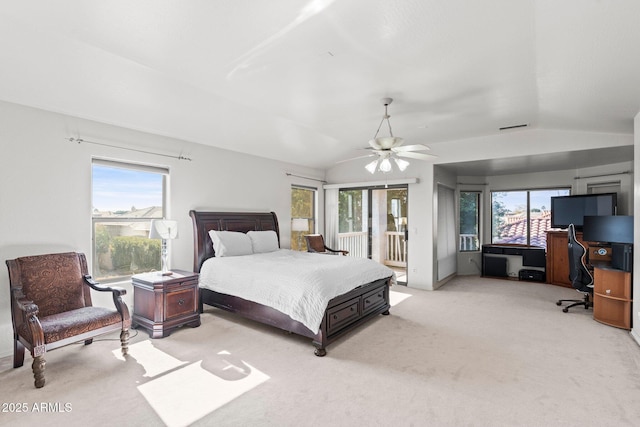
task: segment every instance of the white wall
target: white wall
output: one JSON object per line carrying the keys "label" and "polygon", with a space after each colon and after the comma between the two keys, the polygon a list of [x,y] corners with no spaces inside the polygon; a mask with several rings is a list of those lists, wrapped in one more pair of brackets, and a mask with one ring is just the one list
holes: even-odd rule
{"label": "white wall", "polygon": [[[292,183],[321,188],[321,182],[287,176],[285,172],[323,180],[325,172],[312,169],[135,131],[0,101],[0,261],[22,256],[62,251],[79,251],[91,256],[91,160],[93,156],[163,166],[170,168],[168,217],[179,221],[179,238],[171,242],[171,267],[192,270],[193,262],[192,222],[188,214],[190,209],[209,210],[228,210],[275,211],[279,219],[282,247],[290,247],[290,188]],[[0,269],[0,358],[13,352],[7,267]],[[115,148],[68,142],[68,137],[79,137],[92,141],[173,155],[180,154],[192,158],[191,162]],[[94,298],[94,304],[109,304],[110,298]],[[130,285],[126,300],[132,309],[132,294]],[[324,227],[323,210],[319,211],[319,226]],[[323,206],[323,192],[319,191],[319,206]]]}
{"label": "white wall", "polygon": [[[640,252],[638,248],[634,248],[633,261],[634,266],[632,280],[633,284],[632,323],[633,328],[631,334],[640,345],[640,275],[635,271],[640,271]],[[640,167],[640,133],[640,112],[634,117],[634,142],[635,146],[634,153],[634,165]],[[640,177],[636,173],[633,180],[634,184],[633,199],[636,206],[640,206]],[[640,215],[634,215],[634,242],[640,242]]]}

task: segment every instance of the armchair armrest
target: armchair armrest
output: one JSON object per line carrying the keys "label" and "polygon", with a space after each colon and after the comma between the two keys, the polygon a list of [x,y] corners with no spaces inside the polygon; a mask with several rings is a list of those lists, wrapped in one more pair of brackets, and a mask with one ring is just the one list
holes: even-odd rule
{"label": "armchair armrest", "polygon": [[105,286],[100,284],[93,280],[92,276],[87,274],[83,276],[85,283],[93,289],[97,291],[104,292],[111,292],[112,294],[113,300],[117,310],[121,315],[124,323],[124,327],[128,329],[131,324],[130,314],[127,305],[123,302],[122,296],[126,294],[126,289],[121,287],[113,286]]}
{"label": "armchair armrest", "polygon": [[[31,300],[27,299],[23,293],[21,288],[13,288],[11,297],[13,301],[12,306],[13,325],[16,343],[19,338],[24,339],[31,344],[32,348],[31,352],[34,358],[43,355],[46,350],[46,346],[42,326],[38,317],[39,309],[37,305]],[[14,352],[14,368],[22,366],[22,362],[16,359],[16,355]]]}
{"label": "armchair armrest", "polygon": [[12,297],[14,301],[16,307],[19,311],[24,313],[25,318],[37,315],[39,310],[38,306],[32,301],[27,299],[25,295],[23,294],[21,289],[17,288],[12,290]]}
{"label": "armchair armrest", "polygon": [[93,279],[91,275],[84,275],[84,281],[93,289],[97,291],[104,292],[111,292],[116,296],[121,296],[126,295],[126,289],[122,288],[123,287],[101,285]]}
{"label": "armchair armrest", "polygon": [[326,246],[325,245],[325,249],[331,252],[338,253],[339,253],[343,255],[346,255],[350,252],[346,250],[338,250],[332,249]]}

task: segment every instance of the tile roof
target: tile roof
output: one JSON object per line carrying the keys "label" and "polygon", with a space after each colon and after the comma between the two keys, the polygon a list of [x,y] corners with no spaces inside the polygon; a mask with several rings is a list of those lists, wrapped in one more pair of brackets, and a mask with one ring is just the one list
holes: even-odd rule
{"label": "tile roof", "polygon": [[[496,243],[518,244],[527,245],[526,227],[527,225],[526,215],[522,214],[507,216],[505,219],[505,223],[499,231],[499,237],[492,243]],[[531,240],[529,244],[532,246],[537,246],[546,247],[546,232],[550,227],[551,220],[550,215],[550,211],[544,211],[539,215],[531,218],[531,228],[530,232]]]}

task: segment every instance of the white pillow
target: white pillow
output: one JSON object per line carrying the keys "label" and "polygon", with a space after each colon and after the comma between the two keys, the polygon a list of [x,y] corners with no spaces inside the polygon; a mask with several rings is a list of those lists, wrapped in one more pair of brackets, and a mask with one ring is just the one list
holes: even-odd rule
{"label": "white pillow", "polygon": [[248,255],[253,254],[251,240],[245,233],[239,232],[222,231],[210,230],[209,232],[213,245],[216,257]]}
{"label": "white pillow", "polygon": [[251,241],[252,245],[253,253],[263,253],[276,251],[279,249],[278,240],[276,232],[272,230],[266,231],[249,231],[247,234]]}

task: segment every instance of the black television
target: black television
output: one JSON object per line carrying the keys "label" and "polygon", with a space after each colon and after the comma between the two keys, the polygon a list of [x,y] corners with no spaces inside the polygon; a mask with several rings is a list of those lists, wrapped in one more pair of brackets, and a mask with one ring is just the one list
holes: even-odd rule
{"label": "black television", "polygon": [[594,194],[562,196],[551,197],[551,227],[563,229],[568,228],[569,224],[574,224],[576,230],[582,230],[585,216],[612,216],[616,214],[617,200],[617,193],[604,193],[600,194]]}
{"label": "black television", "polygon": [[621,216],[585,216],[583,227],[583,240],[588,242],[611,243],[620,243],[633,244],[634,224],[633,216]]}

